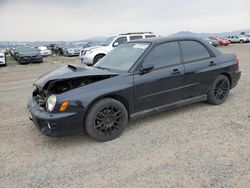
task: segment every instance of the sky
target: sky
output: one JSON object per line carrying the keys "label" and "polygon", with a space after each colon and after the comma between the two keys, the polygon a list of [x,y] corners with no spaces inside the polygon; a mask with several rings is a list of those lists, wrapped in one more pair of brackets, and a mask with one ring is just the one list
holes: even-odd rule
{"label": "sky", "polygon": [[111,36],[126,32],[151,31],[159,35],[165,36],[180,31],[205,32],[222,32],[247,29],[250,28],[250,0],[239,0],[235,1],[229,0],[143,0],[49,0],[0,0],[0,41],[7,40],[25,41],[62,40],[80,40],[96,36]]}

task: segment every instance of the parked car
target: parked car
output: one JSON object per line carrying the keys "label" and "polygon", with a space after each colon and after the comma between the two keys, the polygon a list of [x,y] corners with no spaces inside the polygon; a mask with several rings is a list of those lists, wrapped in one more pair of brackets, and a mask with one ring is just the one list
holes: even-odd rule
{"label": "parked car", "polygon": [[5,52],[0,52],[0,65],[6,66],[7,65],[6,60],[6,56]]}
{"label": "parked car", "polygon": [[28,47],[29,46],[26,46],[22,47],[18,47],[15,52],[14,55],[15,53],[15,58],[19,64],[36,63],[34,62],[38,63],[43,62],[43,57],[40,53],[36,48]]}
{"label": "parked car", "polygon": [[98,42],[88,42],[86,43],[83,45],[82,44],[83,49],[81,50],[79,55],[81,62],[82,63],[83,63],[82,59],[83,60],[84,53],[86,48],[98,46],[102,45]]}
{"label": "parked car", "polygon": [[245,36],[250,37],[250,32],[242,32],[239,34]]}
{"label": "parked car", "polygon": [[65,44],[64,43],[62,44],[56,44],[53,49],[53,53],[60,55],[63,55],[63,49]]}
{"label": "parked car", "polygon": [[66,56],[70,57],[71,56],[79,56],[80,52],[82,48],[82,47],[72,43],[70,43],[63,46],[63,55]]}
{"label": "parked car", "polygon": [[235,54],[223,54],[205,41],[201,39],[190,37],[168,37],[166,38],[159,38],[131,41],[120,46],[114,49],[109,53],[93,67],[70,65],[63,66],[40,77],[34,84],[35,88],[28,104],[28,110],[30,118],[37,126],[42,133],[51,136],[60,136],[83,131],[85,129],[90,136],[98,140],[105,141],[113,139],[119,136],[125,128],[128,121],[154,113],[192,103],[202,101],[206,101],[211,104],[218,105],[225,102],[229,94],[230,89],[236,86],[240,78],[239,63]]}
{"label": "parked car", "polygon": [[6,56],[8,53],[8,49],[6,48],[0,48],[0,53],[3,52]]}
{"label": "parked car", "polygon": [[217,40],[218,41],[220,46],[228,46],[230,43],[230,41],[228,40],[217,37],[209,37],[210,39]]}
{"label": "parked car", "polygon": [[219,42],[216,40],[209,37],[203,39],[206,41],[207,41],[207,42],[215,47],[219,46]]}
{"label": "parked car", "polygon": [[37,48],[42,55],[43,56],[47,56],[52,55],[52,51],[50,50],[45,46],[41,46],[37,47]]}
{"label": "parked car", "polygon": [[238,35],[231,35],[227,37],[227,41],[228,40],[232,43],[245,43],[249,42],[248,38],[244,37],[246,36]]}
{"label": "parked car", "polygon": [[102,58],[110,51],[116,47],[128,41],[139,39],[155,37],[157,36],[151,32],[139,32],[137,33],[128,33],[120,34],[120,35],[108,38],[107,40],[103,42],[101,46],[97,46],[86,48],[81,52],[80,58],[81,62],[86,64],[88,65],[92,65],[96,63]]}
{"label": "parked car", "polygon": [[12,55],[15,59],[16,58],[16,54],[19,47],[24,47],[28,45],[22,44],[19,44],[11,46],[10,51],[11,57]]}

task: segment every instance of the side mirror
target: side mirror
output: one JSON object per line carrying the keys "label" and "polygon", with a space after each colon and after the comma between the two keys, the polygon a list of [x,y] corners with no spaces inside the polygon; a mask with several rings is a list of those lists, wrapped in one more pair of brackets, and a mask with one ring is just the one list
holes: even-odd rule
{"label": "side mirror", "polygon": [[116,41],[113,45],[113,47],[115,47],[119,46],[119,43],[117,42]]}
{"label": "side mirror", "polygon": [[148,73],[155,67],[153,66],[155,65],[146,63],[144,64],[143,62],[141,69],[140,69],[143,74]]}

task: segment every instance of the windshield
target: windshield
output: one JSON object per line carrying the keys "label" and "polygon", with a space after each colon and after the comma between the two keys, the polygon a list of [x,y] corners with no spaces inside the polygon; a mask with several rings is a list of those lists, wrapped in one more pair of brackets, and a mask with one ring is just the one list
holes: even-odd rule
{"label": "windshield", "polygon": [[19,49],[19,53],[38,53],[38,50],[34,48],[26,47],[22,47],[20,48]]}
{"label": "windshield", "polygon": [[79,48],[79,46],[75,44],[67,44],[63,47],[68,48]]}
{"label": "windshield", "polygon": [[140,57],[143,54],[150,44],[151,43],[126,43],[112,50],[97,63],[96,63],[94,67],[98,68],[114,70],[124,72],[130,71],[129,70]]}
{"label": "windshield", "polygon": [[38,47],[38,50],[47,50],[47,47],[45,46],[42,46]]}
{"label": "windshield", "polygon": [[101,46],[107,46],[113,41],[115,37],[111,37],[109,38],[101,44],[103,45]]}

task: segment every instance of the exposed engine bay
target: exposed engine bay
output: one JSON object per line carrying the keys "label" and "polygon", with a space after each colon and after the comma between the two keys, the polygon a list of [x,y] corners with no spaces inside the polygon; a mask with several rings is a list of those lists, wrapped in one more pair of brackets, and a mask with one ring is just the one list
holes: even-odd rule
{"label": "exposed engine bay", "polygon": [[90,84],[96,82],[109,78],[115,76],[113,75],[103,75],[99,76],[95,76],[83,77],[69,79],[55,80],[50,81],[43,87],[45,88],[38,88],[37,86],[33,93],[33,96],[35,100],[36,100],[40,107],[45,108],[47,99],[51,94],[60,94],[76,88]]}

